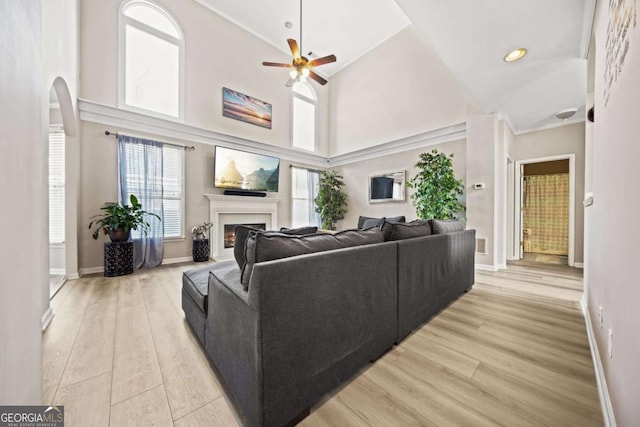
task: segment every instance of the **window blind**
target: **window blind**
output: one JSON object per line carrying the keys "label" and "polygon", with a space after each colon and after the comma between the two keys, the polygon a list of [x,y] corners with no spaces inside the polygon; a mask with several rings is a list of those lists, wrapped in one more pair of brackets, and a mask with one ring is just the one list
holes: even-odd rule
{"label": "window blind", "polygon": [[63,131],[51,131],[49,134],[49,232],[49,242],[59,244],[64,243],[65,235],[65,136]]}

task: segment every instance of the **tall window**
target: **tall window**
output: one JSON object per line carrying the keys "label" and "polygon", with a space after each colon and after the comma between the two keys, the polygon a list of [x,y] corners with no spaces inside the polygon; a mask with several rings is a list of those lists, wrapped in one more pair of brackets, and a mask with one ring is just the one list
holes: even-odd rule
{"label": "tall window", "polygon": [[321,227],[320,215],[315,212],[315,204],[314,200],[317,195],[320,177],[319,171],[311,170],[303,168],[291,167],[292,175],[292,227],[300,227],[309,225]]}
{"label": "tall window", "polygon": [[182,117],[182,99],[181,95],[183,84],[182,66],[184,54],[184,44],[181,30],[176,21],[163,9],[148,1],[135,0],[126,4],[122,9],[120,28],[120,102],[132,107],[176,117]]}
{"label": "tall window", "polygon": [[65,136],[63,131],[58,129],[51,129],[49,135],[49,242],[56,244],[64,243],[65,237]]}
{"label": "tall window", "polygon": [[[120,149],[125,151],[120,154],[120,186],[126,188],[126,194],[122,199],[127,200],[130,194],[136,195],[143,203],[143,209],[148,211],[155,212],[162,217],[163,238],[184,238],[184,148],[165,144],[156,150],[146,150],[144,144],[134,143],[127,143]],[[134,232],[134,237],[138,236],[140,231]],[[161,170],[161,182],[159,180]],[[150,208],[155,205],[155,209]]]}
{"label": "tall window", "polygon": [[316,96],[312,88],[308,83],[297,81],[292,88],[292,147],[310,151],[316,151],[316,107],[317,103]]}

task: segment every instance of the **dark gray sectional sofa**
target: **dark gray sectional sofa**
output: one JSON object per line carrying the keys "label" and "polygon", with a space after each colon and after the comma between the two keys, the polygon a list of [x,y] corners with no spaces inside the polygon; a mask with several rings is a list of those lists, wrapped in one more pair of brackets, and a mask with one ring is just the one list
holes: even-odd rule
{"label": "dark gray sectional sofa", "polygon": [[[184,273],[182,305],[187,319],[217,371],[245,424],[252,426],[282,426],[304,417],[312,405],[371,361],[376,359],[472,286],[474,281],[475,230],[452,231],[442,234],[408,238],[402,237],[419,234],[417,227],[388,224],[386,227],[344,233],[362,233],[357,236],[344,234],[340,243],[331,243],[330,238],[308,236],[292,238],[305,254],[293,256],[285,250],[286,258],[272,259],[266,251],[276,251],[282,237],[257,236],[247,247],[253,247],[253,265],[248,277],[233,259]],[[319,246],[340,248],[313,252],[314,240],[324,240]],[[400,240],[383,241],[393,235]]]}

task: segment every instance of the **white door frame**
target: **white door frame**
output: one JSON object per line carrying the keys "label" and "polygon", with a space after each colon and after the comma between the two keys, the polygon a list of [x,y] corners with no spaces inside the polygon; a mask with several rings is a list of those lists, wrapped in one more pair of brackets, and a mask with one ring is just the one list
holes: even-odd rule
{"label": "white door frame", "polygon": [[521,166],[526,164],[546,162],[560,160],[569,160],[569,218],[568,265],[573,267],[575,263],[575,167],[575,153],[521,160],[516,161],[514,186],[516,190],[514,208],[514,246],[512,255],[516,259],[520,259],[520,249],[523,238],[523,231],[521,221],[521,214],[520,209],[522,196],[519,184],[522,178],[521,170]]}

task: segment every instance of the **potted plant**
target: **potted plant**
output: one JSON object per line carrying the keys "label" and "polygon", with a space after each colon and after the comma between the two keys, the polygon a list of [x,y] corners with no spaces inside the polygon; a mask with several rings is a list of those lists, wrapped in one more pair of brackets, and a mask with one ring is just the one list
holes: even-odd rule
{"label": "potted plant", "polygon": [[92,235],[93,239],[97,240],[100,230],[109,235],[112,242],[125,242],[129,240],[131,230],[135,230],[139,229],[146,234],[150,227],[149,223],[145,220],[144,216],[149,215],[161,220],[161,218],[156,214],[144,211],[136,196],[132,194],[130,197],[130,205],[126,204],[109,202],[104,205],[101,209],[104,213],[92,216],[88,229],[91,229],[94,225],[97,226]]}
{"label": "potted plant", "polygon": [[207,237],[207,231],[214,225],[210,222],[206,222],[203,224],[192,227],[191,232],[193,241],[192,252],[193,262],[201,262],[208,261],[210,252],[209,241]]}
{"label": "potted plant", "polygon": [[418,162],[415,166],[418,170],[417,175],[408,182],[408,187],[415,189],[411,197],[416,210],[417,216],[422,219],[452,219],[459,220],[464,218],[465,207],[460,203],[459,198],[463,193],[464,188],[462,180],[455,179],[452,162],[453,154],[447,155],[434,149],[429,153],[422,153]]}
{"label": "potted plant", "polygon": [[318,192],[317,196],[314,200],[316,206],[315,211],[320,214],[322,223],[322,228],[328,230],[335,230],[337,221],[343,219],[346,212],[347,200],[347,196],[343,189],[344,185],[343,176],[336,171],[323,171],[321,174]]}

